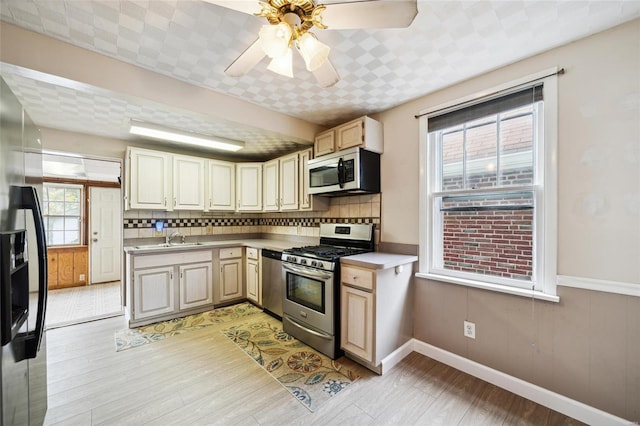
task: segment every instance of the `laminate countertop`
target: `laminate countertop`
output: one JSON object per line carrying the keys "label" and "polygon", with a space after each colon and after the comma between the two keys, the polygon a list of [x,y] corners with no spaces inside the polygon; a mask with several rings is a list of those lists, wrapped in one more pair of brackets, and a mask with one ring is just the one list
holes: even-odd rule
{"label": "laminate countertop", "polygon": [[194,243],[188,242],[183,244],[179,243],[166,245],[161,243],[155,244],[151,243],[134,246],[125,247],[124,252],[131,254],[139,254],[154,253],[167,251],[198,250],[240,246],[279,251],[303,245],[302,243],[282,240],[266,239],[238,239],[234,240],[205,241]]}
{"label": "laminate countertop", "polygon": [[351,265],[369,269],[386,269],[415,262],[418,260],[418,257],[413,255],[407,255],[378,252],[371,252],[350,256],[342,257],[340,258],[341,264]]}

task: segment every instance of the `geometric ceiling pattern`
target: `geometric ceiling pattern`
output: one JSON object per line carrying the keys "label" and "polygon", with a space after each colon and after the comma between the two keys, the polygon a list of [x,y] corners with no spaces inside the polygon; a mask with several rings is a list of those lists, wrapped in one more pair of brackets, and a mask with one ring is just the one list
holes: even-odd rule
{"label": "geometric ceiling pattern", "polygon": [[[108,1],[69,0],[47,1],[23,0],[1,0],[0,16],[2,20],[179,80],[242,99],[269,109],[325,126],[332,126],[356,117],[381,111],[494,69],[639,17],[640,1],[418,1],[418,14],[410,27],[405,29],[313,30],[320,40],[331,47],[330,58],[341,79],[332,88],[320,88],[298,54],[294,56],[294,78],[290,79],[267,71],[267,58],[242,77],[227,77],[223,70],[254,41],[265,20],[198,0]],[[68,109],[55,117],[59,128],[72,125],[68,122],[78,111],[72,108],[77,101],[94,114],[107,113],[108,120],[101,124],[86,116],[86,131],[102,132],[106,136],[122,137],[112,125],[125,113],[161,119],[164,124],[171,121],[195,131],[218,130],[225,125],[209,117],[195,117],[166,105],[153,104],[139,99],[120,99],[117,94],[72,93],[74,89],[49,87],[43,82],[28,82],[24,76],[2,74],[33,117],[43,111],[51,112],[51,105],[38,96],[67,99]],[[267,135],[263,141],[266,156],[272,143],[295,144],[301,141],[282,141],[282,135]],[[237,131],[252,132],[248,127]]]}

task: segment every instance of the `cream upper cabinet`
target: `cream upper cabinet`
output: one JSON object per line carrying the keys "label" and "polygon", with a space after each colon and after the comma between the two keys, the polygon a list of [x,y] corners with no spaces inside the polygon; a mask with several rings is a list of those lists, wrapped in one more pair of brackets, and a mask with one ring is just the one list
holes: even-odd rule
{"label": "cream upper cabinet", "polygon": [[299,187],[299,210],[311,210],[312,206],[311,199],[311,195],[307,192],[309,192],[309,183],[308,168],[307,163],[312,157],[312,149],[308,149],[299,153],[299,177],[298,181]]}
{"label": "cream upper cabinet", "polygon": [[204,210],[205,165],[205,160],[201,158],[188,156],[177,155],[173,155],[173,166],[172,171],[173,179],[173,195],[172,208],[178,210]]}
{"label": "cream upper cabinet", "polygon": [[280,158],[279,161],[279,188],[280,200],[279,202],[280,210],[297,210],[299,206],[298,200],[299,194],[298,185],[299,187],[299,157],[297,152]]}
{"label": "cream upper cabinet", "polygon": [[298,210],[298,199],[299,159],[298,152],[263,163],[263,211],[273,211]]}
{"label": "cream upper cabinet", "polygon": [[235,176],[235,163],[216,160],[208,160],[208,170],[205,209],[211,211],[234,211],[236,208],[236,199],[235,195],[236,191]]}
{"label": "cream upper cabinet", "polygon": [[278,211],[280,208],[279,175],[279,160],[275,159],[264,163],[263,166],[263,211]]}
{"label": "cream upper cabinet", "polygon": [[262,163],[238,163],[236,166],[236,192],[237,200],[236,211],[261,211],[263,207],[262,202]]}
{"label": "cream upper cabinet", "polygon": [[128,206],[133,209],[141,209],[170,210],[172,206],[170,202],[171,194],[170,179],[171,155],[167,153],[137,148],[128,148],[128,171],[129,201]]}
{"label": "cream upper cabinet", "polygon": [[335,129],[331,129],[317,134],[314,141],[314,145],[315,157],[328,154],[333,152],[336,150],[335,135]]}
{"label": "cream upper cabinet", "polygon": [[329,197],[313,196],[309,194],[309,175],[307,161],[312,158],[312,149],[311,148],[298,152],[299,159],[298,166],[299,176],[298,180],[299,196],[299,210],[308,211],[313,210],[318,211],[322,210],[323,211],[329,209],[330,201]]}
{"label": "cream upper cabinet", "polygon": [[337,149],[341,150],[357,146],[378,153],[383,153],[383,129],[381,123],[369,117],[364,116],[335,128]]}

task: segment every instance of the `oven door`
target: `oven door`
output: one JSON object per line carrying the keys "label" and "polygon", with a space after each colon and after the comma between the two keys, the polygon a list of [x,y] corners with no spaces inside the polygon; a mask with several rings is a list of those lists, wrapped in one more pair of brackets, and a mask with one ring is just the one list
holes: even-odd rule
{"label": "oven door", "polygon": [[291,318],[295,322],[332,335],[334,334],[335,320],[334,315],[335,311],[334,300],[334,273],[283,262],[284,293],[283,306],[283,316]]}

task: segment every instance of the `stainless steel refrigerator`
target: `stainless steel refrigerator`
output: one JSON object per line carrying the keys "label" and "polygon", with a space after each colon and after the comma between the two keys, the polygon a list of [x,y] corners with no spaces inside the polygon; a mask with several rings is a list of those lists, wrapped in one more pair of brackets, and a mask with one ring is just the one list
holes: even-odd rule
{"label": "stainless steel refrigerator", "polygon": [[42,162],[37,160],[26,163],[28,157],[37,159],[41,152],[40,133],[4,80],[0,78],[0,301],[0,334],[2,345],[0,353],[0,407],[1,411],[0,426],[29,425],[42,425],[47,409],[46,341],[44,329],[47,291],[47,267],[45,234],[38,196],[42,194]]}

